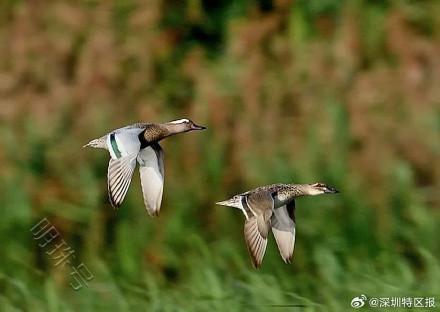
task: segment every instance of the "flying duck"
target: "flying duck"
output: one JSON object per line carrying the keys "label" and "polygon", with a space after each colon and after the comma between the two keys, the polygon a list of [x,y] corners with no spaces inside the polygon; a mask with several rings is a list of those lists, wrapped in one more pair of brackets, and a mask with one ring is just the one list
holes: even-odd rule
{"label": "flying duck", "polygon": [[84,145],[84,147],[89,147],[107,149],[111,157],[109,162],[107,175],[108,181],[108,193],[110,202],[114,208],[118,208],[122,203],[128,190],[137,161],[139,164],[140,175],[144,201],[148,213],[152,216],[157,216],[159,213],[162,199],[164,178],[164,155],[163,150],[159,144],[160,140],[173,135],[194,130],[202,130],[207,128],[200,126],[188,119],[179,119],[162,124],[148,123],[138,123],[114,130],[107,134]]}
{"label": "flying duck", "polygon": [[255,268],[260,268],[266,249],[269,229],[272,229],[280,254],[285,263],[290,263],[293,255],[295,240],[295,198],[308,195],[333,194],[339,192],[334,188],[330,187],[322,183],[314,183],[312,184],[277,184],[262,186],[244,193],[239,194],[227,200],[215,203],[220,205],[238,208],[242,211],[246,218],[244,228],[245,241],[253,264]]}

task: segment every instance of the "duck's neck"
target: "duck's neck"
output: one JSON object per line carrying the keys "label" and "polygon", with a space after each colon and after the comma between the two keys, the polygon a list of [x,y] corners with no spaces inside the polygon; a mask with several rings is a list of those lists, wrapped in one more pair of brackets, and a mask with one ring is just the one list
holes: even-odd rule
{"label": "duck's neck", "polygon": [[278,193],[279,198],[287,202],[292,200],[297,197],[305,196],[310,195],[317,195],[312,192],[311,186],[308,184],[288,184],[285,188],[281,189]]}
{"label": "duck's neck", "polygon": [[188,131],[187,126],[186,124],[180,123],[176,123],[170,122],[159,126],[163,127],[166,132],[167,132],[167,136],[169,136],[177,134]]}

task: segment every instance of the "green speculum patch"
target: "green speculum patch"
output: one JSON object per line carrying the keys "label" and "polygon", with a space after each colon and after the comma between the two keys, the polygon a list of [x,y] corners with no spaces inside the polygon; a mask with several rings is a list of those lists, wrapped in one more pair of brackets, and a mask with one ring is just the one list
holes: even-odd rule
{"label": "green speculum patch", "polygon": [[118,148],[117,143],[115,139],[115,135],[112,133],[110,136],[110,140],[111,146],[116,157],[119,158],[121,157],[121,153]]}

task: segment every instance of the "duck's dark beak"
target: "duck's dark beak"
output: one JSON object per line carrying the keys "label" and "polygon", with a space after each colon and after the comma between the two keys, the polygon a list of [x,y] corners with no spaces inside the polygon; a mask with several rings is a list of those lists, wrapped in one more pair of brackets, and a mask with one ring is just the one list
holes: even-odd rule
{"label": "duck's dark beak", "polygon": [[331,194],[339,193],[339,191],[332,187],[327,186],[324,192],[324,193]]}
{"label": "duck's dark beak", "polygon": [[191,130],[203,130],[207,128],[204,126],[200,126],[193,123],[192,125],[191,123]]}

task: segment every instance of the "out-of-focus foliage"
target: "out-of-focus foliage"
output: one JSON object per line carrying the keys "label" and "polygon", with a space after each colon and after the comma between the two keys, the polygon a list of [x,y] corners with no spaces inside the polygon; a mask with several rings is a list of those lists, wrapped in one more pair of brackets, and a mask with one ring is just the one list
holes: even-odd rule
{"label": "out-of-focus foliage", "polygon": [[[346,311],[353,296],[437,296],[440,292],[440,223],[439,219],[440,149],[440,7],[438,1],[344,1],[332,0],[146,1],[4,1],[0,3],[0,183],[1,212],[0,305],[6,311],[94,311],[98,310],[145,311],[267,310],[269,305],[305,305],[304,311],[325,310]],[[81,149],[82,145],[112,129],[138,121],[161,122],[186,117],[209,127],[205,132],[184,134],[164,141],[166,173],[164,199],[160,216],[152,220],[144,210],[138,176],[134,180],[125,202],[117,212],[107,202],[106,185],[107,152]],[[214,202],[259,185],[277,182],[308,182],[323,181],[340,189],[341,194],[297,200],[297,240],[293,265],[284,265],[271,238],[262,270],[252,270],[242,236],[243,218],[238,210],[214,206]],[[68,267],[57,266],[31,236],[30,227],[46,216],[75,251],[74,264],[84,262],[95,276],[88,288],[72,291]]]}

